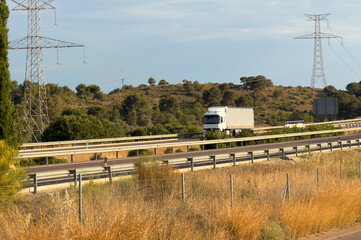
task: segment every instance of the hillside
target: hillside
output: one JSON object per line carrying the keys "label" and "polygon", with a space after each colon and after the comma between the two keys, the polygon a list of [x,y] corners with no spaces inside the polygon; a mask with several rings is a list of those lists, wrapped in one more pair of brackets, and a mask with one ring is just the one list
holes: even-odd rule
{"label": "hillside", "polygon": [[[138,135],[201,131],[203,116],[208,106],[220,106],[253,107],[255,112],[255,122],[257,126],[274,125],[282,125],[287,120],[296,120],[303,119],[307,122],[314,122],[312,111],[314,98],[325,97],[335,91],[328,91],[306,87],[294,87],[274,86],[270,80],[263,76],[241,78],[241,84],[227,83],[210,83],[202,84],[185,80],[178,84],[169,84],[163,79],[157,85],[152,82],[148,85],[141,85],[137,87],[125,86],[121,89],[116,89],[107,94],[102,93],[99,86],[79,84],[75,92],[66,86],[62,87],[54,84],[47,84],[49,116],[51,123],[48,136],[42,139],[46,141],[101,137],[109,137],[127,135]],[[13,81],[13,98],[19,109],[24,105],[22,86]],[[56,137],[60,133],[71,131],[65,128],[72,124],[81,122],[82,127],[93,130],[99,129],[99,131],[90,133],[86,130],[73,129],[71,133]],[[58,132],[51,132],[56,128]]]}

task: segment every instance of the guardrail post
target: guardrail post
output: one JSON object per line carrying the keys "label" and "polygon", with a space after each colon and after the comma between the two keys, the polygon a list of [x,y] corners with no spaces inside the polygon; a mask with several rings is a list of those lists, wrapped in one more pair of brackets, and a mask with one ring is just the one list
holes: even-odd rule
{"label": "guardrail post", "polygon": [[104,169],[106,171],[108,171],[109,182],[112,183],[112,177],[111,166],[105,166]]}
{"label": "guardrail post", "polygon": [[205,145],[203,145],[205,144],[201,145],[201,149],[204,150],[205,149]]}
{"label": "guardrail post", "polygon": [[188,153],[190,148],[188,144],[187,146],[187,151]]}
{"label": "guardrail post", "polygon": [[136,156],[139,157],[139,150],[137,148],[136,152]]}
{"label": "guardrail post", "polygon": [[292,148],[295,150],[296,157],[298,157],[298,146]]}
{"label": "guardrail post", "polygon": [[267,157],[267,161],[271,160],[270,159],[270,150],[264,150],[265,154],[266,152]]}
{"label": "guardrail post", "polygon": [[98,160],[98,155],[99,154],[95,153],[95,160]]}
{"label": "guardrail post", "polygon": [[357,139],[356,141],[358,145],[359,148],[360,146],[360,139]]}
{"label": "guardrail post", "polygon": [[173,155],[174,152],[174,147],[173,146],[171,147],[172,153]]}
{"label": "guardrail post", "polygon": [[340,147],[341,150],[343,150],[343,146],[342,141],[339,141],[338,143]]}
{"label": "guardrail post", "polygon": [[279,150],[281,151],[281,158],[284,159],[285,157],[285,152],[284,148],[280,148]]}
{"label": "guardrail post", "polygon": [[185,201],[185,180],[184,173],[182,173],[182,199],[184,203]]}
{"label": "guardrail post", "polygon": [[230,156],[232,158],[233,166],[236,166],[236,157],[235,153],[231,153]]}
{"label": "guardrail post", "polygon": [[310,152],[310,145],[306,145],[306,147],[309,154]]}
{"label": "guardrail post", "polygon": [[216,143],[216,149],[220,148],[219,147],[218,143]]}
{"label": "guardrail post", "polygon": [[79,174],[79,221],[82,222],[82,174]]}
{"label": "guardrail post", "polygon": [[72,170],[68,170],[70,175],[71,173],[74,177],[74,184],[76,188],[77,185],[77,176],[76,171],[77,173],[76,169],[70,169]]}
{"label": "guardrail post", "polygon": [[188,160],[186,161],[190,162],[191,166],[191,171],[194,171],[194,161],[193,157],[191,157],[186,159]]}
{"label": "guardrail post", "polygon": [[119,156],[119,151],[116,151],[116,157],[118,160]]}
{"label": "guardrail post", "polygon": [[86,142],[86,149],[88,149],[88,139]]}
{"label": "guardrail post", "polygon": [[213,160],[213,168],[215,171],[216,167],[216,156],[213,155],[209,157],[211,158],[209,159]]}
{"label": "guardrail post", "polygon": [[251,163],[254,164],[254,153],[252,152],[248,152],[248,153],[251,157]]}
{"label": "guardrail post", "polygon": [[154,148],[154,155],[157,155],[157,148]]}
{"label": "guardrail post", "polygon": [[33,180],[33,186],[34,190],[33,193],[36,194],[37,194],[37,186],[38,188],[37,184],[38,186],[37,179],[37,174],[35,173],[36,174],[31,174],[30,173],[29,178]]}
{"label": "guardrail post", "polygon": [[328,143],[329,148],[330,146],[330,150],[332,153],[333,149],[333,145],[331,141],[330,143]]}
{"label": "guardrail post", "polygon": [[318,147],[320,152],[322,152],[322,145],[321,144],[317,144]]}
{"label": "guardrail post", "polygon": [[348,140],[347,142],[349,146],[349,148],[352,148],[351,140]]}
{"label": "guardrail post", "polygon": [[72,153],[71,158],[71,163],[74,163],[74,155]]}
{"label": "guardrail post", "polygon": [[48,159],[48,157],[46,157],[45,160],[45,164],[48,165],[49,164]]}

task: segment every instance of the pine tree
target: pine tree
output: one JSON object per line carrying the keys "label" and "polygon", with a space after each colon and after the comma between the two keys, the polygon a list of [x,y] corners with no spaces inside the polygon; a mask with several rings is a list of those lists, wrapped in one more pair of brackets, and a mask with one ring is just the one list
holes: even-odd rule
{"label": "pine tree", "polygon": [[9,10],[5,0],[0,0],[0,139],[4,139],[9,145],[16,145],[18,141],[18,127],[16,119],[16,112],[15,107],[11,99],[11,85],[9,69],[8,56],[8,35],[7,22],[9,15]]}

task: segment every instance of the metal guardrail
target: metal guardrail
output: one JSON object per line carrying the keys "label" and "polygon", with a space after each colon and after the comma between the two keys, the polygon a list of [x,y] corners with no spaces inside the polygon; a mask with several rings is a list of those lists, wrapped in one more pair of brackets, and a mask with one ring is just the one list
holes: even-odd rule
{"label": "metal guardrail", "polygon": [[[352,146],[356,146],[360,147],[360,139],[356,139],[354,140],[341,141],[307,145],[267,149],[250,152],[238,151],[231,151],[235,149],[230,148],[230,154],[218,154],[210,156],[207,152],[203,156],[188,158],[189,157],[184,157],[177,159],[167,160],[166,155],[163,160],[166,164],[170,165],[177,169],[183,169],[193,171],[194,169],[203,167],[216,169],[217,166],[236,166],[237,164],[248,163],[252,163],[259,161],[270,160],[271,157],[279,157],[286,159],[288,155],[296,155],[318,151],[319,152],[326,150],[332,151],[335,149],[352,148]],[[124,164],[120,165],[104,166],[74,169],[59,170],[34,174],[29,174],[29,181],[28,188],[33,188],[36,194],[38,186],[53,185],[57,184],[74,182],[75,186],[77,183],[76,175],[80,173],[88,180],[106,178],[108,178],[111,183],[113,177],[128,175],[135,172],[134,164]]]}
{"label": "metal guardrail", "polygon": [[[156,135],[146,136],[124,137],[115,138],[95,139],[82,140],[62,141],[49,142],[29,143],[24,143],[21,147],[21,149],[34,148],[53,147],[57,147],[69,145],[73,146],[78,145],[84,145],[88,146],[89,144],[93,145],[96,143],[101,144],[99,143],[120,142],[141,141],[155,139],[162,139],[181,138],[185,136],[199,136],[203,133],[190,133],[188,134],[172,134]],[[330,124],[335,125],[340,124],[346,125],[349,123],[361,123],[361,119],[351,119],[347,120],[331,121],[327,122],[313,123],[305,124],[306,126],[315,125]],[[276,129],[280,129],[286,126],[274,126],[272,127],[265,127],[255,128],[254,131],[257,132]]]}
{"label": "metal guardrail", "polygon": [[124,137],[112,138],[96,139],[80,140],[64,141],[46,142],[30,143],[26,143],[22,144],[21,148],[37,147],[50,146],[74,145],[78,145],[82,144],[83,145],[96,143],[117,142],[135,141],[139,141],[153,139],[160,139],[177,138],[178,134],[165,134],[163,135],[156,135],[144,136]]}
{"label": "metal guardrail", "polygon": [[201,146],[213,144],[244,142],[273,139],[286,138],[304,136],[309,136],[316,135],[337,133],[355,131],[361,131],[361,127],[355,128],[342,129],[319,131],[284,134],[270,135],[250,137],[240,138],[220,139],[214,140],[192,141],[188,142],[188,141],[172,143],[154,144],[147,144],[140,146],[109,147],[92,149],[87,149],[61,150],[49,150],[41,152],[26,152],[20,151],[18,157],[18,158],[23,159],[34,158],[39,157],[62,156],[66,156],[82,154],[102,153],[111,152],[129,151],[133,150],[150,149],[154,149],[171,147],[194,146]]}

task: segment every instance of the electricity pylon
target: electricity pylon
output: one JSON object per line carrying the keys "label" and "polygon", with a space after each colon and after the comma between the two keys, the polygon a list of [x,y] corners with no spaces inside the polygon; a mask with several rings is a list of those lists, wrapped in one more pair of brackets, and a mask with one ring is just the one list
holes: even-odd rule
{"label": "electricity pylon", "polygon": [[314,15],[310,14],[305,14],[306,17],[308,17],[307,21],[314,21],[315,23],[315,28],[314,33],[308,34],[298,37],[294,38],[297,39],[314,39],[314,49],[313,66],[313,70],[311,82],[311,87],[314,88],[319,79],[320,80],[321,80],[325,88],[327,85],[327,83],[325,74],[323,61],[322,46],[321,39],[324,38],[329,38],[327,39],[334,38],[343,38],[340,36],[338,36],[321,32],[321,22],[322,20],[326,20],[328,24],[328,20],[326,17],[331,14],[329,13],[325,13],[327,14],[318,14]]}
{"label": "electricity pylon", "polygon": [[24,93],[25,105],[24,107],[22,127],[21,131],[24,138],[28,140],[38,141],[40,136],[44,130],[49,124],[46,90],[42,52],[42,49],[47,48],[54,48],[83,47],[85,46],[50,38],[42,37],[40,32],[41,28],[40,19],[40,10],[56,10],[51,4],[54,0],[11,0],[18,5],[12,11],[20,10],[28,12],[27,35],[26,37],[10,42],[9,49],[27,49],[26,62],[26,66],[24,86]]}

